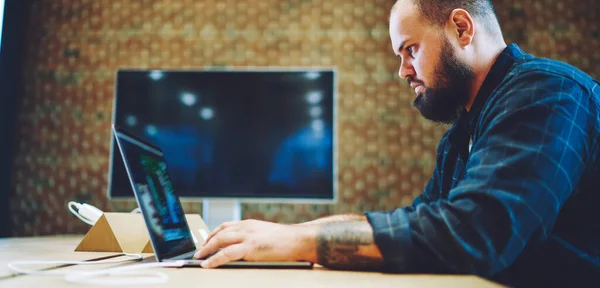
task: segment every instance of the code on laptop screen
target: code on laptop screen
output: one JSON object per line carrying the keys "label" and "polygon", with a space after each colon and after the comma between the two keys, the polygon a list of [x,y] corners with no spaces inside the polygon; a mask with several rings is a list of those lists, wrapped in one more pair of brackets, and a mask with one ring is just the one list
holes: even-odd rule
{"label": "code on laptop screen", "polygon": [[156,253],[160,257],[175,251],[189,250],[195,248],[189,228],[186,222],[184,212],[173,188],[172,182],[169,176],[166,163],[161,152],[146,146],[138,141],[123,134],[119,134],[119,145],[125,154],[128,171],[133,183],[138,202],[143,214],[155,247]]}

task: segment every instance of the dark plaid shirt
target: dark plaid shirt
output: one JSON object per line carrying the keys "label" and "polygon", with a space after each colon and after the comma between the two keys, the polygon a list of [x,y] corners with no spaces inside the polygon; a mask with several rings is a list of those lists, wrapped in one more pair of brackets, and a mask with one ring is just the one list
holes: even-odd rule
{"label": "dark plaid shirt", "polygon": [[569,285],[590,277],[600,278],[600,157],[600,88],[599,83],[581,71],[567,64],[526,54],[513,43],[500,54],[486,78],[469,112],[465,111],[443,137],[439,145],[435,170],[422,195],[416,198],[412,206],[385,213],[373,212],[365,213],[374,230],[375,240],[390,271],[412,273],[457,273],[476,274],[510,285]]}

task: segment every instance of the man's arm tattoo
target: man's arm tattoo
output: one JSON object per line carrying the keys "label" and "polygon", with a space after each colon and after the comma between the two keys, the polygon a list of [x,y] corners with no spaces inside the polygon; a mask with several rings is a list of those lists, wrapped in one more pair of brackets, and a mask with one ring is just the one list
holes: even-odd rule
{"label": "man's arm tattoo", "polygon": [[383,260],[377,257],[361,254],[361,248],[365,248],[375,245],[372,231],[367,221],[349,221],[347,222],[337,222],[324,224],[319,231],[317,238],[317,255],[319,264],[331,269],[350,270],[379,270],[383,264]]}

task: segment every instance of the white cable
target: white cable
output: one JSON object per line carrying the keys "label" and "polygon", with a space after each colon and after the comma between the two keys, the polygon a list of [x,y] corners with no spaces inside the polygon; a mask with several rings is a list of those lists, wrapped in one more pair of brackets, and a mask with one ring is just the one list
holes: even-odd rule
{"label": "white cable", "polygon": [[[95,285],[122,286],[137,285],[160,284],[166,283],[168,280],[168,275],[162,272],[148,272],[146,273],[134,272],[138,270],[163,267],[182,267],[186,263],[183,261],[176,261],[174,262],[167,262],[149,263],[133,265],[122,267],[118,267],[112,268],[89,272],[76,272],[65,275],[65,279],[67,282],[80,284]],[[100,276],[124,276],[108,279],[94,279]],[[130,279],[133,275],[137,278]]]}
{"label": "white cable", "polygon": [[[20,274],[37,275],[65,275],[66,282],[93,285],[106,285],[111,286],[132,285],[155,284],[167,283],[169,277],[164,273],[160,272],[144,273],[134,272],[138,270],[162,267],[182,267],[185,262],[183,261],[152,263],[149,263],[103,269],[94,271],[82,272],[52,271],[28,270],[18,266],[37,265],[86,265],[109,264],[121,263],[131,261],[140,261],[143,257],[139,254],[130,254],[124,253],[123,256],[136,257],[132,259],[89,261],[19,261],[8,263],[9,270]],[[95,279],[101,276],[124,276],[111,279]],[[132,275],[137,278],[131,279]]]}
{"label": "white cable", "polygon": [[73,209],[73,205],[74,206],[80,210],[81,204],[78,203],[73,201],[69,201],[67,206],[71,213],[77,217],[82,221],[87,224],[91,225],[95,225],[92,222],[82,217],[78,212]]}
{"label": "white cable", "polygon": [[[86,224],[93,226],[98,219],[103,215],[103,211],[92,205],[85,203],[81,204],[74,201],[70,201],[67,206],[71,213],[73,214]],[[77,210],[73,209],[74,206]]]}
{"label": "white cable", "polygon": [[[70,201],[67,206],[70,212],[77,217],[82,221],[87,224],[93,226],[98,219],[103,215],[103,211],[92,205],[85,203],[79,203],[74,201]],[[139,207],[136,208],[129,212],[131,213],[142,213]],[[74,206],[77,210],[77,211],[73,208]]]}
{"label": "white cable", "polygon": [[9,270],[15,272],[19,274],[38,275],[62,275],[66,273],[58,271],[31,270],[18,267],[21,266],[44,265],[88,265],[109,264],[122,263],[132,261],[140,261],[144,258],[139,254],[134,254],[124,253],[121,255],[128,257],[135,257],[128,259],[114,259],[110,260],[90,261],[17,261],[8,263]]}

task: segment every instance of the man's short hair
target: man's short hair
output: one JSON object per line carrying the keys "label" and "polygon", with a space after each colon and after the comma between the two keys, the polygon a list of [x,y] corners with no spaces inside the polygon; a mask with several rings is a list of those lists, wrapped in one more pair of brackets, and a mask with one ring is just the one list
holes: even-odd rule
{"label": "man's short hair", "polygon": [[439,26],[443,26],[447,21],[452,11],[459,8],[466,10],[474,18],[483,25],[485,30],[491,35],[502,34],[496,12],[491,1],[492,0],[398,0],[395,4],[392,10],[397,9],[402,3],[407,2],[413,3],[418,8],[425,20],[434,25]]}

